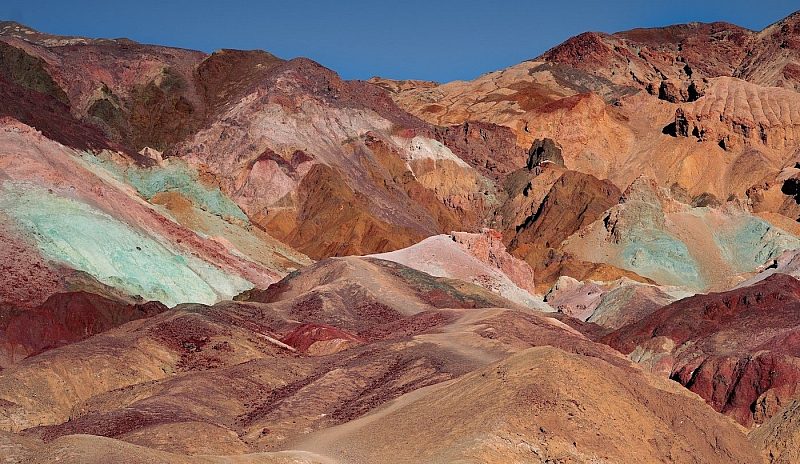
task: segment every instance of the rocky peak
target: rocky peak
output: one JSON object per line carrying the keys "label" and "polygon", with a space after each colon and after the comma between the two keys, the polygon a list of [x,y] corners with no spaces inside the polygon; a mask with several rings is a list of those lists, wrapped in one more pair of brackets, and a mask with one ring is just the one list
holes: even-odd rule
{"label": "rocky peak", "polygon": [[528,156],[527,169],[530,170],[544,162],[548,161],[554,163],[559,166],[564,166],[564,160],[561,148],[555,141],[549,138],[547,138],[534,140],[528,152]]}
{"label": "rocky peak", "polygon": [[[693,102],[703,96],[705,92],[706,80],[699,81],[693,80],[688,80],[667,79],[662,80],[657,92],[658,98],[673,103]],[[656,94],[654,85],[650,84],[647,90],[652,94]]]}
{"label": "rocky peak", "polygon": [[651,204],[661,204],[663,196],[660,192],[659,186],[656,180],[646,175],[639,175],[628,187],[623,193],[620,203],[629,203],[635,201],[639,201]]}

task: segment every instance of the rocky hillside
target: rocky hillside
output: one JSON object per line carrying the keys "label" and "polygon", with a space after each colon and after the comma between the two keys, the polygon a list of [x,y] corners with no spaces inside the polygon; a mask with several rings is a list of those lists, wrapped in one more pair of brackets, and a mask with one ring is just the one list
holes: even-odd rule
{"label": "rocky hillside", "polygon": [[307,58],[282,59],[264,51],[219,50],[212,54],[116,39],[55,36],[12,22],[0,22],[0,394],[0,460],[11,462],[319,463],[384,462],[598,462],[788,463],[797,461],[800,344],[800,14],[796,13],[758,32],[721,22],[577,35],[534,59],[466,81],[350,81]]}

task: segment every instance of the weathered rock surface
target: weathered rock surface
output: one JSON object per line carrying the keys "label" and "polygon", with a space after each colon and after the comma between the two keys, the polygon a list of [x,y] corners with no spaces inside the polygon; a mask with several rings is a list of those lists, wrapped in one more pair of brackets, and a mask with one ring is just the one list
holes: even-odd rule
{"label": "weathered rock surface", "polygon": [[702,206],[695,207],[676,201],[671,193],[651,179],[641,177],[628,188],[619,204],[606,211],[600,219],[572,235],[563,246],[564,250],[583,260],[594,262],[602,262],[637,273],[663,285],[677,285],[696,291],[729,288],[742,280],[741,274],[748,273],[787,250],[798,248],[798,237],[752,214],[735,202],[718,207]]}
{"label": "weathered rock surface", "polygon": [[[608,335],[604,340],[612,346],[646,364],[652,365],[701,396],[717,410],[732,417],[745,426],[762,423],[774,415],[797,394],[800,375],[800,360],[797,347],[800,298],[800,281],[791,276],[776,274],[753,285],[725,292],[693,296],[668,305]],[[669,339],[670,343],[664,344],[658,339]]]}
{"label": "weathered rock surface", "polygon": [[782,170],[794,164],[798,143],[795,117],[797,46],[794,36],[799,16],[795,14],[757,33],[726,23],[680,25],[607,34],[589,32],[570,39],[536,59],[465,82],[397,86],[377,79],[376,83],[390,89],[397,104],[424,120],[439,124],[458,124],[471,120],[508,126],[516,133],[518,146],[528,148],[534,140],[550,138],[561,147],[565,167],[609,180],[623,191],[642,173],[666,186],[677,185],[694,198],[711,195],[719,200],[754,195],[762,210],[785,214],[796,220],[797,211],[788,212],[785,206],[758,198],[758,190],[766,183],[775,186]]}
{"label": "weathered rock surface", "polygon": [[795,400],[787,405],[784,409],[775,414],[772,418],[750,432],[749,439],[761,452],[767,462],[771,464],[789,464],[800,460],[800,400]]}
{"label": "weathered rock surface", "polygon": [[[543,462],[554,459],[588,462],[603,460],[610,462],[658,462],[664,460],[663,449],[668,449],[672,459],[699,462],[758,462],[759,457],[738,437],[740,433],[733,424],[714,419],[714,413],[702,407],[677,386],[651,378],[600,353],[578,355],[547,346],[523,351],[495,364],[415,395],[389,409],[314,435],[299,447],[337,457],[373,461],[387,459],[391,462],[506,462],[520,460]],[[674,428],[686,412],[694,418]],[[397,440],[398,435],[407,436],[414,447]],[[463,403],[472,405],[468,412],[461,412]],[[432,427],[410,426],[417,421]],[[715,429],[705,428],[709,421],[714,421]],[[511,413],[523,409],[527,414]]]}
{"label": "weathered rock surface", "polygon": [[[76,152],[43,136],[40,132],[15,120],[3,119],[0,123],[0,171],[3,177],[0,193],[3,224],[0,228],[0,239],[6,244],[0,252],[5,256],[6,279],[1,287],[2,305],[14,308],[35,308],[51,294],[84,289],[97,294],[95,287],[113,287],[123,294],[161,301],[169,305],[185,302],[213,303],[221,298],[229,298],[259,281],[266,286],[308,258],[288,250],[268,236],[249,232],[241,212],[220,194],[219,190],[201,183],[191,169],[179,166],[153,170],[119,155],[118,162],[107,162],[94,155]],[[188,197],[183,207],[185,225],[147,201],[166,191]],[[247,251],[261,249],[247,258],[235,249]]]}
{"label": "weathered rock surface", "polygon": [[547,138],[545,139],[538,139],[534,141],[528,152],[528,156],[527,169],[530,170],[546,161],[552,162],[560,166],[564,166],[564,161],[561,152],[561,148],[551,139]]}
{"label": "weathered rock surface", "polygon": [[[206,57],[202,52],[140,44],[126,39],[91,39],[54,36],[41,33],[15,23],[4,23],[0,28],[0,41],[39,62],[52,82],[53,94],[70,107],[70,112],[79,119],[100,126],[109,137],[131,147],[134,153],[147,145],[161,150],[178,141],[196,129],[203,120],[205,113],[204,104],[194,82],[193,69]],[[18,79],[24,86],[36,88],[35,76],[26,75]]]}
{"label": "weathered rock surface", "polygon": [[662,287],[625,278],[604,282],[590,280],[582,282],[565,275],[560,277],[545,296],[545,301],[559,312],[581,320],[593,323],[604,328],[609,332],[645,318],[651,313],[681,298],[692,295],[678,287]]}
{"label": "weathered rock surface", "polygon": [[551,310],[535,293],[534,272],[527,263],[509,254],[502,242],[502,236],[499,232],[485,228],[481,233],[452,232],[448,235],[439,235],[428,238],[410,247],[392,252],[373,255],[378,258],[396,262],[435,276],[458,279],[476,284],[519,304],[541,310]]}
{"label": "weathered rock surface", "polygon": [[460,232],[454,232],[450,234],[453,240],[478,259],[500,270],[521,288],[533,292],[535,288],[533,281],[534,277],[532,269],[523,262],[508,253],[502,241],[502,233],[489,229],[485,229],[479,234]]}
{"label": "weathered rock surface", "polygon": [[0,312],[0,368],[4,368],[27,357],[61,346],[79,341],[131,321],[152,316],[167,310],[166,306],[158,302],[136,303],[114,300],[95,294],[80,291],[52,295],[38,307],[30,310],[8,308]]}
{"label": "weathered rock surface", "polygon": [[704,97],[691,104],[681,105],[675,120],[678,135],[695,138],[701,141],[716,141],[725,151],[743,147],[765,147],[778,151],[792,153],[800,144],[800,95],[795,91],[760,86],[730,77],[711,79]]}
{"label": "weathered rock surface", "polygon": [[[679,386],[645,373],[608,346],[593,342],[560,321],[521,308],[475,285],[433,277],[388,261],[356,257],[328,259],[291,275],[264,292],[250,291],[241,301],[221,303],[214,306],[186,305],[35,356],[0,372],[0,427],[18,433],[0,435],[4,448],[31,462],[68,453],[90,463],[113,457],[133,461],[190,462],[190,455],[203,454],[191,462],[226,462],[233,457],[210,458],[206,455],[239,455],[235,462],[340,462],[359,457],[386,462],[450,461],[460,456],[470,462],[505,462],[521,453],[619,461],[634,455],[648,461],[691,452],[696,462],[717,462],[721,456],[732,462],[753,462],[755,453],[736,426]],[[644,446],[622,425],[652,432],[664,445]],[[398,430],[418,445],[410,448],[396,441]],[[533,411],[526,415],[517,415],[521,400]],[[505,441],[509,438],[529,444],[523,448]],[[479,405],[468,410],[450,403]],[[449,438],[436,436],[447,429]]]}
{"label": "weathered rock surface", "polygon": [[[427,236],[453,229],[473,229],[480,225],[496,193],[491,181],[481,174],[493,171],[485,162],[493,158],[494,148],[508,154],[514,146],[486,142],[490,133],[495,141],[511,140],[513,135],[485,126],[476,135],[465,125],[463,137],[446,130],[437,130],[399,109],[381,89],[367,83],[343,81],[333,72],[309,60],[298,59],[276,64],[256,83],[223,108],[218,116],[206,127],[175,147],[171,155],[184,158],[220,179],[221,187],[253,221],[280,239],[315,258],[386,251],[407,246]],[[473,168],[436,138],[452,144],[456,151],[482,168]]]}
{"label": "weathered rock surface", "polygon": [[557,248],[572,234],[595,221],[607,210],[620,201],[621,193],[611,182],[599,180],[593,176],[574,171],[566,171],[552,186],[538,207],[535,213],[526,218],[522,223],[516,225],[516,234],[511,243],[512,250],[523,244],[531,244],[545,248]]}
{"label": "weathered rock surface", "polygon": [[[524,153],[515,146],[513,134],[506,128],[478,123],[452,128],[435,128],[399,109],[382,89],[368,83],[343,81],[331,71],[307,59],[282,60],[266,52],[223,50],[213,54],[141,44],[123,39],[112,40],[51,36],[12,22],[1,26],[0,90],[11,99],[0,111],[35,126],[47,136],[73,147],[121,151],[148,167],[160,161],[136,154],[145,149],[162,151],[165,158],[182,158],[236,203],[255,225],[315,258],[390,250],[407,246],[427,236],[452,230],[477,230],[497,200],[493,182],[524,163]],[[342,229],[342,218],[320,212],[346,206],[350,211],[342,217],[358,225],[353,233]],[[316,189],[316,183],[337,183],[331,189],[348,199],[338,204],[328,204],[335,192]],[[320,237],[319,227],[326,229],[327,243],[314,244],[310,237]],[[36,104],[35,108],[19,109],[27,98]]]}
{"label": "weathered rock surface", "polygon": [[[52,36],[15,23],[0,22],[0,317],[0,448],[18,461],[151,462],[541,462],[757,462],[793,462],[800,359],[798,261],[800,218],[797,13],[757,33],[724,22],[577,35],[538,58],[466,82],[348,81],[307,58],[284,60],[262,51],[197,52],[115,40]],[[733,420],[753,429],[748,442]]]}

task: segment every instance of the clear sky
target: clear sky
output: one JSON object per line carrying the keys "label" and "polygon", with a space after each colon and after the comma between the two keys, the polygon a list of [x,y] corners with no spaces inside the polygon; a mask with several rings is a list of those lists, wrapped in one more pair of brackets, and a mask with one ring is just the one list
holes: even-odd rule
{"label": "clear sky", "polygon": [[467,79],[532,58],[573,35],[589,30],[607,32],[696,21],[707,22],[722,20],[759,30],[800,8],[800,0],[679,0],[655,1],[604,0],[495,1],[489,0],[355,0],[209,1],[130,0],[122,2],[111,0],[0,0],[0,18],[18,21],[45,32],[106,38],[125,37],[138,41],[210,51],[222,48],[264,49],[284,58],[307,56],[338,72],[344,77],[365,79],[375,75],[393,78],[411,78],[441,81]]}

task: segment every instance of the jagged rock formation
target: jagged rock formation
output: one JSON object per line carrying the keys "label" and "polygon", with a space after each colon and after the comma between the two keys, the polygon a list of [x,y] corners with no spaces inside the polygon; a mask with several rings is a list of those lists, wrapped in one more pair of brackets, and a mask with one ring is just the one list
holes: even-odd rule
{"label": "jagged rock formation", "polygon": [[786,18],[771,25],[757,34],[757,45],[745,58],[734,75],[761,85],[778,86],[790,89],[800,90],[800,55],[800,43],[797,38],[800,31],[800,14],[796,12]]}
{"label": "jagged rock formation", "polygon": [[580,172],[567,170],[555,163],[548,162],[516,171],[506,179],[505,188],[507,199],[499,209],[496,218],[504,232],[504,237],[514,255],[524,259],[534,268],[537,288],[541,292],[546,291],[561,274],[581,278],[596,278],[604,280],[612,280],[623,276],[637,280],[647,281],[637,274],[603,264],[585,262],[561,251],[561,244],[571,235],[600,217],[603,212],[617,202],[621,194],[613,184]]}
{"label": "jagged rock formation", "polygon": [[732,24],[718,22],[709,24],[696,23],[648,29],[636,29],[615,34],[588,32],[574,37],[546,52],[539,59],[568,65],[602,77],[618,85],[643,88],[655,86],[655,90],[664,81],[671,79],[678,81],[735,74],[737,66],[747,54],[747,49],[752,43],[753,32]]}
{"label": "jagged rock formation", "polygon": [[610,334],[604,340],[622,352],[679,382],[701,396],[717,410],[732,417],[745,426],[764,423],[799,393],[800,361],[797,357],[797,336],[800,299],[800,281],[784,274],[776,274],[759,283],[727,292],[693,296],[668,305]]}
{"label": "jagged rock formation", "polygon": [[561,63],[604,77],[620,85],[642,86],[668,79],[685,81],[724,76],[734,76],[765,86],[779,86],[795,90],[798,83],[796,69],[800,44],[797,40],[799,16],[795,13],[757,33],[732,24],[721,22],[707,24],[695,23],[648,29],[635,29],[611,35],[591,32],[579,35],[546,52],[540,59]]}
{"label": "jagged rock formation", "polygon": [[710,81],[706,94],[703,98],[690,105],[682,105],[676,112],[675,124],[677,134],[686,137],[692,136],[701,141],[716,141],[724,150],[733,151],[738,147],[749,146],[759,147],[763,146],[778,151],[794,152],[800,144],[800,95],[793,91],[763,87],[733,78],[721,77]]}
{"label": "jagged rock formation", "polygon": [[762,209],[796,218],[798,214],[774,200],[763,201],[762,186],[769,183],[770,197],[777,197],[781,185],[776,181],[783,169],[794,165],[797,148],[795,108],[797,77],[792,77],[798,49],[794,35],[798,22],[797,13],[757,33],[728,23],[693,24],[627,31],[615,34],[587,33],[574,37],[534,60],[481,76],[473,81],[415,87],[412,82],[400,87],[381,80],[374,81],[390,90],[398,104],[421,118],[439,124],[458,124],[471,119],[508,126],[516,132],[518,145],[527,148],[536,139],[550,138],[560,144],[565,167],[610,180],[623,191],[641,174],[655,178],[662,186],[678,185],[692,196],[711,195],[722,201],[732,197],[751,197]]}
{"label": "jagged rock formation", "polygon": [[560,147],[551,139],[548,138],[540,140],[540,139],[535,140],[528,152],[527,170],[531,170],[535,167],[546,161],[554,163],[560,166],[564,166],[564,162]]}
{"label": "jagged rock formation", "polygon": [[526,154],[516,143],[514,134],[508,127],[479,122],[466,122],[460,125],[434,129],[434,137],[454,152],[459,157],[486,177],[499,183],[509,174],[518,169],[525,164]]}
{"label": "jagged rock formation", "polygon": [[547,248],[558,248],[564,240],[581,228],[595,221],[608,209],[619,201],[621,193],[611,182],[599,180],[593,176],[574,171],[565,171],[552,186],[533,215],[529,216],[520,224],[516,226],[516,234],[511,244],[512,249],[523,243],[535,244]]}

